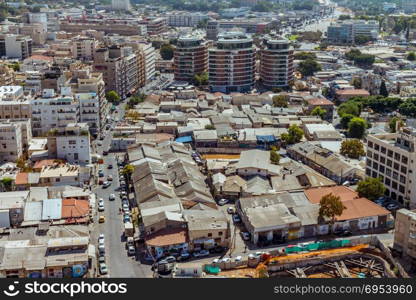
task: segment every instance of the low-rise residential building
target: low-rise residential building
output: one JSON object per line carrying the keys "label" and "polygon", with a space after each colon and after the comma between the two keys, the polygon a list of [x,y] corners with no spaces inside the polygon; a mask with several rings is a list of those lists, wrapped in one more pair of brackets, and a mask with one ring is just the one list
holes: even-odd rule
{"label": "low-rise residential building", "polygon": [[24,149],[23,140],[23,131],[21,123],[13,123],[9,121],[0,122],[0,162],[16,162],[23,154]]}

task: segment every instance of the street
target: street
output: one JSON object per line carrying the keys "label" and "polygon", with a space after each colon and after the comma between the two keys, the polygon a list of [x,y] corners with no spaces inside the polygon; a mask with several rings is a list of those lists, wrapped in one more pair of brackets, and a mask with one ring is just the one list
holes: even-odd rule
{"label": "street", "polygon": [[[100,224],[96,223],[94,235],[92,234],[95,243],[100,233],[105,233],[105,241],[106,261],[108,268],[110,277],[121,278],[119,277],[134,278],[152,277],[151,265],[142,265],[134,256],[128,257],[123,234],[123,224],[122,215],[118,213],[121,206],[121,200],[119,196],[119,175],[116,157],[116,154],[111,153],[103,157],[104,163],[100,165],[98,169],[103,171],[105,176],[100,178],[107,180],[108,175],[112,176],[113,180],[108,188],[103,188],[98,184],[93,190],[96,194],[98,199],[103,198],[105,205],[105,211],[97,215],[105,215],[105,222]],[[104,149],[108,150],[111,140],[111,132],[107,131],[103,133],[104,139],[101,146],[96,145],[98,154],[102,155]],[[123,103],[118,106],[111,119],[114,120],[116,117],[122,119],[124,114]],[[110,194],[114,194],[117,198],[113,201],[109,201]],[[107,169],[110,164],[114,165],[112,169]]]}

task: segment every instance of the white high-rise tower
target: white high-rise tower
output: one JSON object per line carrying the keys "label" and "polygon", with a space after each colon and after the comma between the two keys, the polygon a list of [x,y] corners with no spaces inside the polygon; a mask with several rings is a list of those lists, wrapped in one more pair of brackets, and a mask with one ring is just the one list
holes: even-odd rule
{"label": "white high-rise tower", "polygon": [[130,0],[112,0],[112,9],[115,10],[130,10],[131,6],[130,4]]}

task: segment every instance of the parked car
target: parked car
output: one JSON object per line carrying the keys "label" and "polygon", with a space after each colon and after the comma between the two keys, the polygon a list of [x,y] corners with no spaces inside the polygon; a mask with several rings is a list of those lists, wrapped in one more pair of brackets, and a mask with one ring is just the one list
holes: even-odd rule
{"label": "parked car", "polygon": [[212,263],[214,263],[215,264],[220,262],[220,259],[219,258],[215,258]]}
{"label": "parked car", "polygon": [[109,169],[113,169],[113,165],[112,164],[108,164],[107,168]]}
{"label": "parked car", "polygon": [[240,262],[242,260],[242,256],[238,256],[236,257],[235,257],[234,261],[236,262]]}
{"label": "parked car", "polygon": [[106,188],[110,186],[112,184],[108,181],[105,181],[103,184],[103,188]]}
{"label": "parked car", "polygon": [[107,180],[109,181],[113,181],[113,179],[112,175],[108,175]]}
{"label": "parked car", "polygon": [[173,263],[176,262],[176,258],[175,257],[171,255],[172,256],[168,256],[163,259],[165,261],[169,263]]}
{"label": "parked car", "polygon": [[105,241],[105,236],[103,233],[99,235],[98,240],[99,245],[104,245]]}
{"label": "parked car", "polygon": [[104,171],[103,170],[99,170],[98,173],[99,177],[104,177]]}
{"label": "parked car", "polygon": [[112,201],[116,200],[115,199],[115,194],[110,194],[109,196],[109,200]]}
{"label": "parked car", "polygon": [[106,260],[104,255],[100,255],[98,261],[100,264],[103,263],[105,263]]}
{"label": "parked car", "polygon": [[225,257],[221,259],[221,262],[226,263],[231,261],[232,260],[228,257]]}
{"label": "parked car", "polygon": [[389,203],[385,206],[386,208],[386,209],[391,211],[392,210],[397,210],[399,207],[400,206],[396,203]]}
{"label": "parked car", "polygon": [[99,223],[104,223],[105,221],[105,216],[100,216],[99,219]]}
{"label": "parked car", "polygon": [[104,152],[103,150],[103,156],[107,156],[109,153],[109,152],[105,150]]}
{"label": "parked car", "polygon": [[236,212],[235,207],[230,206],[230,207],[227,208],[227,213],[230,214],[235,214]]}
{"label": "parked car", "polygon": [[225,198],[221,199],[218,201],[218,205],[222,206],[228,203],[230,201],[227,199],[223,199]]}
{"label": "parked car", "polygon": [[105,210],[104,203],[99,203],[98,206],[98,211],[100,211],[101,212]]}
{"label": "parked car", "polygon": [[176,259],[178,260],[176,261],[184,261],[190,258],[191,257],[190,253],[186,252],[182,252]]}
{"label": "parked car", "polygon": [[108,273],[108,269],[106,264],[104,263],[100,263],[99,268],[100,274],[103,275],[107,274]]}
{"label": "parked car", "polygon": [[135,255],[136,253],[135,247],[130,245],[129,247],[128,245],[128,255]]}
{"label": "parked car", "polygon": [[204,257],[209,256],[210,252],[208,250],[203,249],[203,250],[198,251],[200,252],[195,252],[194,251],[193,256],[197,258],[198,257]]}
{"label": "parked car", "polygon": [[242,239],[246,241],[250,240],[250,233],[248,232],[240,232]]}
{"label": "parked car", "polygon": [[131,219],[129,215],[124,215],[123,218],[123,223],[127,223],[131,222]]}
{"label": "parked car", "polygon": [[241,222],[241,218],[238,216],[240,215],[234,214],[232,217],[234,223],[238,223]]}

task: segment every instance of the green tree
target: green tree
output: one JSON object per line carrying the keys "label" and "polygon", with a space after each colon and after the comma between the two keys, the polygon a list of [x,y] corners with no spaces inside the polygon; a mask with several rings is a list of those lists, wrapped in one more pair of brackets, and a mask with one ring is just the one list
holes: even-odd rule
{"label": "green tree", "polygon": [[358,117],[359,116],[361,112],[360,110],[360,106],[356,103],[352,101],[348,101],[346,102],[341,104],[338,108],[338,114],[341,118],[344,114],[350,114]]}
{"label": "green tree", "polygon": [[129,164],[127,164],[127,166],[126,164],[122,170],[122,174],[128,178],[130,181],[131,176],[133,173],[135,169],[133,165]]}
{"label": "green tree", "polygon": [[349,15],[340,15],[338,18],[338,20],[343,21],[341,20],[346,20],[351,19],[351,16]]}
{"label": "green tree", "polygon": [[412,61],[416,60],[416,56],[415,52],[411,51],[413,52],[410,52],[408,53],[406,58],[408,59],[406,60]]}
{"label": "green tree", "polygon": [[284,107],[284,108],[288,107],[288,104],[289,96],[285,95],[274,95],[272,99],[274,108],[275,107]]}
{"label": "green tree", "polygon": [[400,127],[404,125],[403,119],[402,121],[399,117],[394,117],[390,119],[389,123],[389,127],[391,132],[394,133],[396,132],[396,123],[399,122],[400,126]]}
{"label": "green tree", "polygon": [[215,130],[216,129],[214,125],[210,124],[207,124],[205,127],[205,129],[210,130]]}
{"label": "green tree", "polygon": [[360,197],[364,197],[369,199],[373,201],[380,197],[384,195],[386,189],[380,178],[376,178],[368,177],[364,180],[359,182],[357,187],[357,191]]}
{"label": "green tree", "polygon": [[294,144],[300,142],[304,134],[303,130],[298,126],[295,124],[294,124],[290,126],[288,130],[288,133],[284,133],[281,135],[281,139],[287,144]]}
{"label": "green tree", "polygon": [[311,111],[311,115],[314,116],[319,116],[323,120],[327,113],[327,111],[319,106],[318,106],[316,107]]}
{"label": "green tree", "polygon": [[361,89],[362,87],[362,81],[360,77],[355,77],[351,80],[353,81],[351,82],[355,89]]}
{"label": "green tree", "polygon": [[365,35],[359,35],[355,36],[355,43],[358,45],[362,45],[367,43],[372,40],[371,39],[371,38]]}
{"label": "green tree", "polygon": [[174,49],[172,45],[166,43],[162,45],[160,49],[160,54],[163,60],[171,60],[173,58],[174,54]]}
{"label": "green tree", "polygon": [[404,115],[411,117],[416,117],[416,98],[409,98],[404,102],[399,105],[399,112]]}
{"label": "green tree", "polygon": [[335,223],[336,219],[337,216],[341,216],[345,208],[345,207],[340,199],[340,197],[331,193],[326,195],[325,195],[321,198],[320,202],[319,215],[319,219],[322,220],[329,219],[330,226],[330,230],[332,229],[332,225]]}
{"label": "green tree", "polygon": [[298,60],[315,59],[316,59],[316,54],[311,52],[302,51],[302,52],[295,53],[294,55],[294,59]]}
{"label": "green tree", "polygon": [[12,189],[13,179],[9,177],[4,177],[1,179],[1,183],[4,189],[4,191],[11,191]]}
{"label": "green tree", "polygon": [[281,158],[279,153],[275,150],[271,150],[270,153],[270,160],[272,164],[278,165],[280,161],[280,157]]}
{"label": "green tree", "polygon": [[321,71],[322,69],[321,65],[315,60],[313,59],[307,59],[305,60],[300,62],[298,67],[298,71],[305,77],[307,76],[311,76],[316,72]]}
{"label": "green tree", "polygon": [[144,94],[141,94],[137,95],[130,97],[127,103],[127,109],[132,109],[138,104],[144,102],[146,95]]}
{"label": "green tree", "polygon": [[361,156],[365,155],[365,152],[363,144],[360,140],[356,139],[351,139],[347,140],[344,140],[341,145],[341,149],[340,152],[341,154],[350,158],[357,159]]}
{"label": "green tree", "polygon": [[349,137],[353,138],[357,138],[360,139],[364,137],[366,131],[367,125],[366,121],[363,119],[358,117],[354,117],[349,123],[348,126],[348,131]]}
{"label": "green tree", "polygon": [[342,127],[342,128],[347,129],[348,129],[348,125],[352,119],[356,117],[357,116],[355,116],[351,114],[345,113],[347,114],[343,114],[341,118],[340,123]]}
{"label": "green tree", "polygon": [[204,72],[200,74],[195,74],[193,79],[195,86],[200,86],[207,85],[209,82],[209,76],[207,72]]}
{"label": "green tree", "polygon": [[117,104],[121,99],[117,92],[116,92],[112,90],[113,91],[109,91],[106,95],[106,97],[109,102]]}
{"label": "green tree", "polygon": [[381,83],[380,88],[380,92],[379,92],[381,96],[386,97],[388,97],[389,94],[384,80]]}

